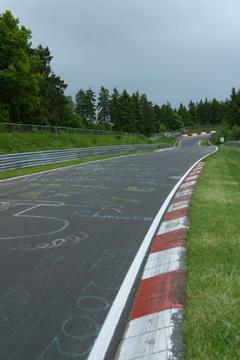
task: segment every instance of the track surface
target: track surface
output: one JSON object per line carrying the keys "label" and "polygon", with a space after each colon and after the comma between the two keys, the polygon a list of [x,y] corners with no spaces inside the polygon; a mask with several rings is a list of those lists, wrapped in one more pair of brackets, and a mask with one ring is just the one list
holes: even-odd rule
{"label": "track surface", "polygon": [[201,157],[213,150],[208,147],[201,148],[197,145],[200,137],[182,140],[181,147],[172,150],[112,159],[7,181],[0,182],[0,360],[7,360],[61,360],[86,359],[97,336],[119,288],[140,245],[158,210],[172,188],[191,165]]}

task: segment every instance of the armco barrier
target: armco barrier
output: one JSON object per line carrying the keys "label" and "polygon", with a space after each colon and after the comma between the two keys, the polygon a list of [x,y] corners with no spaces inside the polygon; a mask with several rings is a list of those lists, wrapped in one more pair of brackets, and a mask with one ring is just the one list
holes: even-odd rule
{"label": "armco barrier", "polygon": [[51,163],[60,162],[79,159],[92,156],[93,157],[101,155],[107,155],[117,153],[132,151],[145,150],[149,149],[166,148],[170,146],[167,144],[139,144],[137,145],[129,145],[109,146],[91,147],[62,150],[41,151],[11,154],[4,155],[0,155],[0,170],[8,170],[32,166],[42,165]]}
{"label": "armco barrier", "polygon": [[224,144],[226,145],[240,147],[240,141],[228,140],[230,141],[226,141]]}

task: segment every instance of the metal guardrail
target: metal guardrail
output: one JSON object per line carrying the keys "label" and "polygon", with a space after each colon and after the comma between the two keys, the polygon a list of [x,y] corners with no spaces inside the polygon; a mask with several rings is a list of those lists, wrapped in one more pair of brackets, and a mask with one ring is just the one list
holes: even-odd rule
{"label": "metal guardrail", "polygon": [[93,157],[103,155],[107,155],[117,153],[133,151],[152,149],[162,148],[166,148],[170,146],[169,144],[139,144],[137,145],[125,145],[109,146],[91,147],[62,150],[41,151],[33,152],[18,153],[14,154],[0,155],[0,171],[27,167],[41,165],[78,159],[88,157]]}
{"label": "metal guardrail", "polygon": [[231,140],[227,141],[223,144],[227,145],[240,147],[240,141],[235,141],[233,140],[229,141]]}

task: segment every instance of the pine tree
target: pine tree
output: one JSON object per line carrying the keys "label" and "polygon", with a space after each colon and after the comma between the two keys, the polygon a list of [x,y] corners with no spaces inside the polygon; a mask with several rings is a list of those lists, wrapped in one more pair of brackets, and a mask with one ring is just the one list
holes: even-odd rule
{"label": "pine tree", "polygon": [[189,113],[191,118],[191,122],[192,124],[196,124],[197,123],[196,114],[196,107],[194,102],[192,101],[191,100],[188,106]]}
{"label": "pine tree", "polygon": [[124,90],[120,96],[119,99],[118,119],[118,125],[117,130],[126,131],[126,132],[130,131],[131,117],[132,113],[131,115],[132,108],[131,110],[131,98],[125,88]]}
{"label": "pine tree", "polygon": [[111,124],[112,124],[114,129],[118,129],[119,127],[118,121],[119,119],[119,110],[120,106],[119,101],[120,95],[117,89],[115,88],[114,88],[110,98],[110,114]]}
{"label": "pine tree", "polygon": [[236,91],[235,87],[234,89],[233,87],[231,95],[231,100],[229,106],[229,118],[230,126],[233,127],[234,125],[239,126],[240,126],[240,90]]}
{"label": "pine tree", "polygon": [[54,126],[61,126],[65,121],[64,117],[67,110],[68,104],[68,100],[64,93],[67,86],[61,78],[52,72],[51,65],[52,58],[50,51],[48,47],[45,48],[40,45],[37,49],[32,49],[33,53],[39,56],[40,60],[39,66],[37,70],[41,75],[41,105],[39,113],[35,113],[35,122],[43,124],[48,124]]}
{"label": "pine tree", "polygon": [[110,101],[109,90],[107,89],[102,86],[99,93],[98,100],[97,108],[98,112],[97,118],[98,122],[106,127],[108,127],[110,124],[111,117],[110,116]]}
{"label": "pine tree", "polygon": [[93,125],[96,121],[95,106],[96,99],[95,94],[90,87],[89,89],[85,91],[80,89],[76,95],[76,107],[75,109],[76,113],[80,115],[85,126],[89,126]]}
{"label": "pine tree", "polygon": [[94,124],[96,121],[96,97],[95,93],[89,86],[89,88],[86,92],[87,105],[88,105],[87,109],[88,111],[87,118],[88,124]]}
{"label": "pine tree", "polygon": [[131,116],[131,126],[130,131],[133,132],[138,132],[143,133],[144,131],[144,127],[143,116],[141,106],[141,100],[139,92],[138,91],[134,93],[133,93],[131,97],[131,105],[132,109]]}
{"label": "pine tree", "polygon": [[189,112],[185,106],[181,103],[178,110],[178,114],[182,117],[184,124],[185,127],[190,126],[192,125],[192,121],[191,116]]}
{"label": "pine tree", "polygon": [[146,95],[144,94],[142,95],[141,96],[141,108],[143,120],[143,133],[147,136],[156,132],[155,125],[155,118],[154,109],[152,103],[149,101],[148,100]]}
{"label": "pine tree", "polygon": [[64,110],[63,115],[63,121],[61,125],[62,126],[66,127],[81,128],[83,127],[82,121],[80,115],[75,113],[75,105],[73,100],[71,96],[67,96],[66,98],[65,96],[65,101],[66,101]]}
{"label": "pine tree", "polygon": [[172,130],[173,113],[173,109],[172,109],[170,104],[169,103],[165,103],[167,104],[162,105],[160,111],[161,109],[160,115],[161,113],[161,124],[165,126],[167,130]]}

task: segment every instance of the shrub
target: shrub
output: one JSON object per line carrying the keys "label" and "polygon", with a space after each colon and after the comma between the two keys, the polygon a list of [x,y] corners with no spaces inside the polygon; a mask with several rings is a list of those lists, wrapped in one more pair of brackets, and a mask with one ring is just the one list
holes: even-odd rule
{"label": "shrub", "polygon": [[229,132],[229,138],[232,140],[240,140],[240,126],[234,125],[232,129]]}

